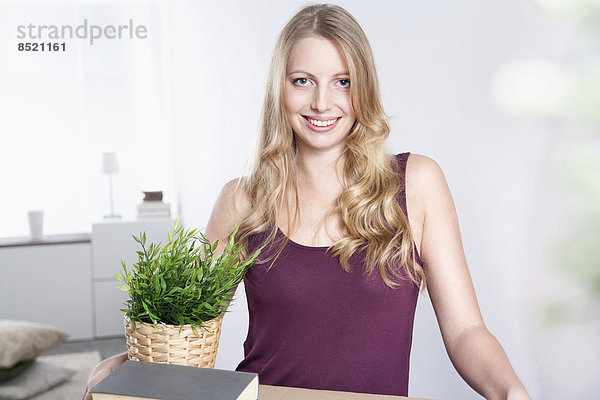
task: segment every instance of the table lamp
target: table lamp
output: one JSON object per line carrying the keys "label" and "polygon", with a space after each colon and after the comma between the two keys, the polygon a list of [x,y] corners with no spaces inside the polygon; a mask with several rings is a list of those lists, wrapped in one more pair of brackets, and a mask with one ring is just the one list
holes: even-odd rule
{"label": "table lamp", "polygon": [[119,168],[116,155],[114,152],[106,152],[103,154],[102,171],[103,174],[108,174],[109,178],[110,209],[110,215],[103,217],[106,219],[118,219],[122,216],[114,214],[113,188],[112,175],[119,173]]}

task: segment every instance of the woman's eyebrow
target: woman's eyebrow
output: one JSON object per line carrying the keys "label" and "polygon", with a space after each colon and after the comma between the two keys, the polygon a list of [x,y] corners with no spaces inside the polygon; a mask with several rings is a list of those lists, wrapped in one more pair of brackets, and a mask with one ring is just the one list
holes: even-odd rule
{"label": "woman's eyebrow", "polygon": [[[314,75],[310,73],[303,70],[293,70],[295,71],[288,72],[287,75],[300,74],[306,75],[310,77],[314,78]],[[339,72],[331,76],[334,77],[345,76],[349,76],[349,72],[347,71],[341,71],[343,72]]]}
{"label": "woman's eyebrow", "polygon": [[309,77],[315,77],[312,74],[303,70],[293,70],[295,71],[288,72],[287,75],[299,74],[311,76]]}
{"label": "woman's eyebrow", "polygon": [[346,76],[350,76],[349,72],[348,71],[345,71],[338,73],[332,76],[335,77]]}

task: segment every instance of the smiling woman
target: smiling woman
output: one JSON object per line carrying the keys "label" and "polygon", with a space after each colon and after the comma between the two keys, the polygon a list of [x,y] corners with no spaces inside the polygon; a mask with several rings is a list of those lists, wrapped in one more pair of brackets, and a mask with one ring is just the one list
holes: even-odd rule
{"label": "smiling woman", "polygon": [[[239,223],[235,239],[243,249],[242,259],[260,249],[260,261],[243,276],[250,318],[243,359],[235,369],[258,373],[262,384],[367,393],[407,395],[415,308],[420,287],[428,289],[446,349],[455,367],[466,382],[485,397],[515,400],[529,398],[502,348],[483,323],[462,246],[455,206],[441,169],[431,158],[411,153],[389,154],[384,149],[390,130],[380,100],[377,76],[370,44],[356,20],[343,8],[329,4],[304,7],[286,24],[277,41],[268,77],[251,173],[227,183],[219,194],[204,234],[212,241],[227,238]],[[90,380],[90,387],[125,359],[122,355],[101,363]]]}
{"label": "smiling woman", "polygon": [[441,169],[428,157],[406,153],[393,156],[383,150],[390,131],[381,104],[372,52],[366,36],[354,18],[342,8],[328,4],[303,7],[285,26],[276,45],[266,91],[257,146],[250,175],[231,182],[224,187],[212,213],[206,233],[212,239],[225,238],[237,223],[241,224],[236,238],[249,253],[261,249],[261,261],[244,276],[250,323],[239,371],[258,372],[262,384],[407,396],[412,330],[418,287],[428,287],[448,353],[460,375],[477,391],[488,398],[529,399],[528,395],[511,366],[501,346],[485,327],[478,307],[462,247],[455,208]]}
{"label": "smiling woman", "polygon": [[349,13],[337,6],[319,5],[304,7],[283,29],[276,46],[267,83],[257,147],[250,175],[231,182],[222,189],[205,232],[210,239],[225,238],[237,223],[241,224],[236,238],[249,253],[261,249],[261,260],[244,278],[251,324],[244,347],[244,358],[236,370],[257,372],[263,384],[383,394],[406,395],[414,313],[419,286],[428,287],[448,353],[458,371],[475,390],[489,398],[528,399],[527,393],[516,376],[501,346],[483,324],[462,248],[456,213],[444,176],[436,162],[426,157],[407,153],[394,156],[384,153],[384,143],[390,132],[381,104],[372,53],[364,32]]}

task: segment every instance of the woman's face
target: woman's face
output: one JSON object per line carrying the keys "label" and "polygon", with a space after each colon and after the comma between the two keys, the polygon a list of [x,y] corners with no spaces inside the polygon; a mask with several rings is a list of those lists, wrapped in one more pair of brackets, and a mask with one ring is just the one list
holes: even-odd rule
{"label": "woman's face", "polygon": [[342,151],[345,145],[345,139],[354,123],[355,117],[350,95],[350,78],[347,66],[338,47],[331,40],[318,36],[303,39],[296,43],[291,50],[287,64],[284,96],[285,108],[296,138],[296,142],[299,151],[312,150],[337,150]]}

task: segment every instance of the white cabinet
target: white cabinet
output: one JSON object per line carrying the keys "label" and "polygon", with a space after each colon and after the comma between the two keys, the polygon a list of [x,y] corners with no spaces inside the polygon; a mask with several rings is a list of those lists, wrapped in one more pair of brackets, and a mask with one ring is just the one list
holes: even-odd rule
{"label": "white cabinet", "polygon": [[123,319],[124,313],[118,310],[125,308],[125,303],[128,298],[127,293],[119,288],[123,283],[114,280],[100,281],[96,280],[94,284],[95,313],[94,317],[95,329],[95,337],[115,336],[124,334],[124,328]]}
{"label": "white cabinet", "polygon": [[88,339],[94,337],[91,316],[93,312],[91,292],[92,288],[90,260],[91,256],[89,237],[85,243],[54,243],[50,241],[38,244],[7,246],[0,247],[0,319],[28,320],[52,325],[64,330],[70,335],[69,339]]}
{"label": "white cabinet", "polygon": [[157,219],[153,220],[131,221],[119,221],[94,224],[92,228],[92,250],[93,280],[95,311],[94,321],[96,337],[121,335],[124,331],[123,324],[123,313],[119,310],[124,308],[129,294],[117,287],[124,284],[113,276],[122,271],[121,260],[125,261],[128,269],[138,260],[137,251],[141,250],[140,244],[135,241],[132,236],[139,237],[140,232],[145,232],[147,238],[146,245],[155,242],[167,242],[167,233],[173,228],[174,220],[170,219]]}
{"label": "white cabinet", "polygon": [[129,269],[137,260],[137,251],[142,248],[131,236],[146,232],[148,246],[152,242],[166,242],[169,231],[173,228],[174,220],[165,218],[139,221],[115,221],[93,224],[90,242],[90,234],[60,235],[49,235],[35,242],[26,237],[16,238],[0,238],[0,319],[26,320],[53,325],[69,333],[69,340],[124,335],[123,314],[120,309],[124,308],[129,294],[118,288],[124,284],[113,276],[121,271],[121,260],[125,261]]}

